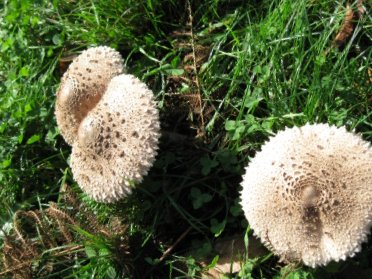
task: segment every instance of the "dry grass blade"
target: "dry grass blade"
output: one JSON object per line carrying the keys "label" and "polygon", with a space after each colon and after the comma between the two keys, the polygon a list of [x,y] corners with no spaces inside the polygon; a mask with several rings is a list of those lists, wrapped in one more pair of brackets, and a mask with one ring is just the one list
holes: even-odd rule
{"label": "dry grass blade", "polygon": [[203,137],[204,135],[205,126],[203,112],[203,105],[201,93],[201,87],[200,82],[197,65],[196,51],[195,46],[195,42],[193,30],[193,19],[191,5],[190,1],[188,0],[187,3],[187,8],[189,15],[189,20],[188,24],[190,28],[190,36],[191,40],[192,56],[193,65],[195,76],[195,83],[197,91],[198,105],[199,112],[200,116],[201,126],[199,127],[198,134],[199,137]]}
{"label": "dry grass blade", "polygon": [[[35,261],[41,260],[45,251],[50,250],[50,257],[44,259],[51,268],[48,270],[53,271],[53,257],[63,257],[64,260],[69,260],[73,254],[79,253],[84,246],[79,244],[70,246],[76,239],[70,225],[86,228],[75,219],[74,209],[71,213],[66,209],[62,208],[54,202],[49,202],[49,208],[42,210],[18,211],[14,214],[13,221],[13,233],[4,236],[4,244],[2,253],[4,270],[0,272],[0,276],[11,275],[15,278],[24,278],[28,279],[33,277],[33,265]],[[67,205],[69,200],[73,206],[79,206],[78,211],[80,207],[76,197],[68,187],[68,198],[65,199]],[[89,218],[88,224],[97,225],[98,221],[92,222],[92,216],[84,216]],[[94,227],[89,229],[94,232]]]}
{"label": "dry grass blade", "polygon": [[[104,234],[109,237],[113,235],[106,230],[105,226],[101,225],[98,221],[95,215],[86,208],[83,203],[81,203],[76,195],[71,188],[66,183],[63,187],[63,193],[62,200],[73,208],[67,212],[70,213],[65,216],[66,219],[69,216],[74,216],[79,212],[83,217],[79,225],[84,227],[88,232],[93,233],[99,232]],[[60,213],[54,207],[49,210],[54,210],[54,214],[61,214],[61,212],[64,213],[62,210]]]}
{"label": "dry grass blade", "polygon": [[100,234],[115,241],[116,252],[122,260],[121,264],[129,273],[129,266],[127,264],[130,253],[128,244],[126,238],[117,238],[118,235],[124,235],[127,227],[114,217],[106,226],[99,223],[95,215],[90,212],[81,202],[73,191],[68,185],[64,185],[64,189],[62,199],[64,207],[54,202],[49,202],[49,207],[44,210],[17,211],[14,215],[13,222],[13,232],[8,235],[4,234],[4,244],[2,253],[3,257],[2,261],[3,269],[0,273],[0,276],[10,275],[16,278],[33,278],[35,271],[35,263],[43,262],[43,275],[47,276],[52,274],[59,262],[71,261],[80,255],[85,246],[81,242],[81,235],[77,234],[73,227],[78,227],[95,235]]}

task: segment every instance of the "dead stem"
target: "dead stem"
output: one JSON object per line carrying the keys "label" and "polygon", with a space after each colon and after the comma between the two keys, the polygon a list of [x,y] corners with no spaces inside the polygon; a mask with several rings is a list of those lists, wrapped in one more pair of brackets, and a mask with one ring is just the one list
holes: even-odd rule
{"label": "dead stem", "polygon": [[160,256],[159,262],[163,261],[173,250],[178,244],[181,241],[185,238],[187,234],[191,231],[192,227],[189,227],[186,231],[182,233],[174,243],[165,251],[161,257]]}
{"label": "dead stem", "polygon": [[195,82],[197,91],[198,101],[199,110],[201,123],[201,127],[199,127],[198,136],[203,137],[204,135],[205,126],[203,112],[203,105],[201,93],[201,89],[199,76],[197,68],[197,63],[195,47],[195,42],[193,30],[193,18],[192,13],[191,4],[189,0],[187,0],[187,8],[189,15],[189,20],[188,24],[190,28],[190,36],[191,40],[192,56],[193,64],[195,75]]}

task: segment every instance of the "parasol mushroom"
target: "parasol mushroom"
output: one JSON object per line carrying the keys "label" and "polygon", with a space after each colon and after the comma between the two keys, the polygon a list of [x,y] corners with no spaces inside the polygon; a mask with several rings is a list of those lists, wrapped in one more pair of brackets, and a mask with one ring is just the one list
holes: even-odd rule
{"label": "parasol mushroom", "polygon": [[246,217],[255,234],[261,239],[264,244],[276,254],[290,261],[300,261],[309,266],[325,265],[331,261],[343,260],[361,250],[361,244],[366,241],[372,224],[372,152],[371,145],[356,134],[347,132],[345,128],[339,128],[325,124],[308,124],[300,128],[295,127],[280,132],[265,144],[246,169],[242,184],[241,203]]}
{"label": "parasol mushroom", "polygon": [[82,52],[79,56],[75,58],[62,78],[60,86],[57,92],[57,97],[55,111],[57,122],[62,135],[68,144],[72,145],[76,137],[78,128],[81,122],[90,110],[98,103],[106,89],[109,82],[113,77],[123,73],[124,64],[121,55],[115,50],[108,47],[102,46],[88,49]]}
{"label": "parasol mushroom", "polygon": [[74,177],[82,189],[97,201],[106,202],[113,202],[130,193],[132,184],[141,182],[143,177],[152,165],[155,159],[158,143],[160,126],[158,113],[152,92],[140,81],[132,75],[121,75],[112,79],[108,86],[107,90],[96,107],[89,112],[79,127],[77,139],[73,146],[71,160],[71,165]]}
{"label": "parasol mushroom", "polygon": [[133,76],[123,74],[123,61],[121,55],[116,51],[107,47],[95,47],[85,51],[74,60],[63,77],[57,93],[56,108],[57,123],[63,136],[68,144],[72,145],[71,166],[74,178],[83,190],[96,200],[102,202],[114,202],[125,196],[131,192],[131,186],[142,181],[143,176],[146,175],[156,156],[160,134],[159,116],[152,92],[139,80]]}

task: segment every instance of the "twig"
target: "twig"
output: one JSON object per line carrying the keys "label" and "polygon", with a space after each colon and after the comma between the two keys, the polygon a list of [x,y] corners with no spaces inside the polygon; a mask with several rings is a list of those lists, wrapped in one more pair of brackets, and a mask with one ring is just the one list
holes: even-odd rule
{"label": "twig", "polygon": [[73,246],[59,252],[53,254],[53,256],[60,256],[74,252],[78,250],[80,250],[84,248],[86,246],[82,245],[75,245],[77,246]]}
{"label": "twig", "polygon": [[173,250],[178,244],[181,241],[185,238],[187,234],[191,231],[192,227],[190,227],[185,231],[184,231],[172,245],[165,251],[161,257],[160,256],[159,262],[163,261]]}

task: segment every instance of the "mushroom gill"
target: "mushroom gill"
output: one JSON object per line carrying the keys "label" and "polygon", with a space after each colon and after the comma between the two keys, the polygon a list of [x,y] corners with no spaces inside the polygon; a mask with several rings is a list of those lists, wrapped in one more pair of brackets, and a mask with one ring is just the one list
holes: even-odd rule
{"label": "mushroom gill", "polygon": [[343,260],[361,250],[361,243],[366,241],[372,224],[372,150],[370,144],[362,139],[359,135],[347,132],[345,128],[339,128],[322,124],[306,125],[300,128],[293,128],[282,131],[265,143],[247,168],[242,182],[241,203],[246,217],[255,234],[276,254],[290,261],[300,261],[309,266],[325,265],[331,261]]}

